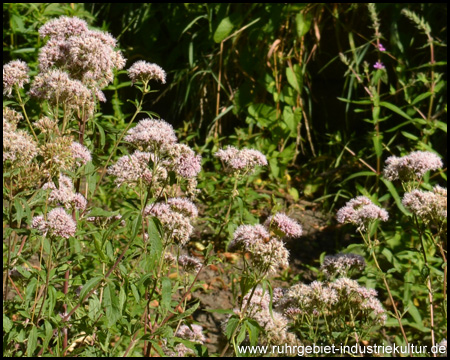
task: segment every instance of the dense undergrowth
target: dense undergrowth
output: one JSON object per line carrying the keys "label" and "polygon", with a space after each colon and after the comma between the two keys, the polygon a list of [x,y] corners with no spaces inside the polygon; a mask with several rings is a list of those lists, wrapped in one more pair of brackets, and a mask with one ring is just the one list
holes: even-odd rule
{"label": "dense undergrowth", "polygon": [[[91,356],[212,355],[239,354],[239,345],[405,345],[428,346],[417,351],[423,355],[440,344],[446,353],[447,323],[447,204],[446,4],[65,4],[5,3],[3,18],[3,356]],[[336,245],[312,244],[322,256],[307,258],[303,265],[312,282],[289,269],[289,261],[297,256],[286,249],[285,242],[305,242],[302,225],[289,216],[299,203],[332,218],[326,226]],[[234,301],[234,309],[203,309],[192,296],[209,290],[201,274],[210,267],[227,269]],[[199,310],[224,314],[221,330],[228,345],[211,351],[206,325],[194,320]],[[416,355],[410,346],[402,356]],[[274,287],[274,281],[285,281],[283,287]]]}

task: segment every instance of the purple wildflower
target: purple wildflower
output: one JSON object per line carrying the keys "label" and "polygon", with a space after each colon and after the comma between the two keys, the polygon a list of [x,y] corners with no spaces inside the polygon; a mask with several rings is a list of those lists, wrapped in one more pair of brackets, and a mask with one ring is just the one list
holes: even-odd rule
{"label": "purple wildflower", "polygon": [[179,212],[184,215],[193,219],[197,218],[198,216],[198,210],[196,206],[189,200],[185,198],[171,198],[167,200],[167,202],[171,208],[175,211]]}
{"label": "purple wildflower", "polygon": [[443,165],[442,161],[436,154],[426,151],[416,151],[402,157],[390,156],[392,157],[387,158],[385,167],[383,173],[384,177],[389,180],[392,181],[399,179],[402,181],[409,181],[421,178],[427,171],[440,169]]}
{"label": "purple wildflower", "polygon": [[178,212],[171,209],[171,207],[169,204],[161,203],[157,203],[146,206],[144,210],[144,216],[152,216],[157,217],[160,221],[163,227],[165,235],[168,239],[172,239],[181,246],[184,246],[188,242],[193,231],[193,227],[190,223],[189,218]]}
{"label": "purple wildflower", "polygon": [[143,119],[134,128],[130,129],[124,139],[124,140],[133,144],[139,148],[148,151],[154,151],[162,149],[165,150],[177,142],[177,139],[174,131],[172,125],[163,120]]}
{"label": "purple wildflower", "polygon": [[419,217],[426,221],[434,220],[437,221],[447,219],[447,189],[437,185],[433,189],[433,191],[427,191],[425,192],[417,189],[405,194],[402,202],[404,206],[408,208]]}
{"label": "purple wildflower", "polygon": [[19,88],[23,88],[25,83],[29,83],[29,77],[28,75],[29,69],[27,64],[21,60],[15,60],[8,63],[3,66],[3,95],[10,97],[12,96],[12,92],[15,85]]}
{"label": "purple wildflower", "polygon": [[74,35],[79,35],[87,31],[88,31],[87,23],[83,20],[76,17],[61,16],[61,17],[49,21],[39,29],[39,35],[43,38],[47,36],[57,38],[65,38]]}
{"label": "purple wildflower", "polygon": [[379,43],[377,46],[378,50],[382,52],[386,51],[386,50],[383,45],[384,44]]}
{"label": "purple wildflower", "polygon": [[173,169],[177,175],[183,178],[187,179],[192,178],[197,176],[201,169],[201,156],[196,154],[192,149],[187,146],[183,144],[175,144],[169,148],[168,153],[172,160],[172,165]]}
{"label": "purple wildflower", "polygon": [[181,255],[178,260],[178,264],[182,267],[185,272],[190,273],[195,273],[195,274],[199,272],[202,266],[202,263],[196,258],[185,255]]}
{"label": "purple wildflower", "polygon": [[378,61],[374,64],[374,68],[380,70],[385,69],[385,67],[382,62]]}
{"label": "purple wildflower", "polygon": [[358,230],[365,231],[368,224],[370,222],[378,219],[384,221],[388,221],[388,213],[383,209],[377,206],[368,198],[364,196],[358,196],[358,197],[347,202],[345,206],[338,211],[337,215],[337,219],[339,223],[350,223],[358,225]]}
{"label": "purple wildflower", "polygon": [[90,152],[87,148],[87,147],[77,142],[73,142],[71,146],[73,157],[77,166],[85,165],[88,162],[92,160],[92,158]]}
{"label": "purple wildflower", "polygon": [[163,84],[167,83],[166,82],[166,74],[164,70],[159,66],[155,64],[145,62],[141,60],[134,63],[128,70],[128,75],[132,81],[133,84],[139,81],[146,82],[154,79],[159,81]]}
{"label": "purple wildflower", "polygon": [[215,153],[215,156],[224,162],[232,171],[236,172],[240,172],[242,171],[252,173],[256,166],[265,166],[268,164],[265,156],[260,152],[256,150],[252,149],[245,149],[239,150],[232,146],[228,146],[227,148],[221,149]]}
{"label": "purple wildflower", "polygon": [[283,213],[278,213],[273,216],[271,216],[265,221],[264,225],[268,228],[277,232],[284,236],[292,238],[299,238],[302,234],[302,226],[296,221],[292,219]]}
{"label": "purple wildflower", "polygon": [[350,271],[354,269],[360,271],[364,269],[366,265],[364,258],[362,256],[354,254],[339,254],[335,255],[331,255],[325,256],[323,263],[320,269],[327,277],[336,276],[347,276]]}
{"label": "purple wildflower", "polygon": [[18,167],[20,167],[29,164],[34,157],[39,153],[38,147],[32,136],[23,130],[16,130],[16,124],[10,123],[4,118],[3,121],[3,163],[8,161]]}

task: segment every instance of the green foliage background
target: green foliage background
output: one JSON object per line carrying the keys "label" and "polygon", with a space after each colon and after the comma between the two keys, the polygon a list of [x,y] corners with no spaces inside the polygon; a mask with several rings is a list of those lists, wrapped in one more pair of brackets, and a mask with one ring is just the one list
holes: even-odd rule
{"label": "green foliage background", "polygon": [[[382,236],[387,239],[378,249],[395,289],[394,297],[404,302],[405,322],[411,332],[411,339],[419,341],[430,332],[423,318],[426,311],[426,294],[421,286],[422,268],[409,244],[416,235],[401,203],[400,189],[380,176],[384,160],[391,155],[401,156],[415,150],[429,150],[438,154],[447,163],[447,7],[445,3],[401,4],[377,4],[380,38],[375,36],[373,19],[366,4],[330,4],[316,3],[294,4],[212,4],[208,3],[162,4],[3,3],[3,63],[15,59],[25,60],[36,74],[39,48],[43,45],[36,31],[48,20],[61,15],[77,16],[86,20],[90,25],[110,32],[116,37],[129,66],[138,59],[159,64],[168,74],[167,84],[154,87],[161,92],[144,109],[158,113],[176,128],[179,136],[203,156],[203,170],[200,175],[201,201],[205,206],[205,217],[214,225],[214,215],[225,207],[230,185],[227,178],[217,174],[221,166],[212,154],[225,145],[252,147],[264,153],[269,161],[269,170],[249,178],[250,187],[235,205],[236,222],[225,232],[232,233],[239,222],[256,222],[266,207],[306,200],[315,202],[331,214],[347,200],[359,194],[368,195],[391,210],[391,227],[383,227]],[[91,125],[92,143],[87,145],[95,148],[94,166],[102,166],[134,108],[121,100],[134,97],[124,70],[105,92],[108,100]],[[111,203],[111,187],[104,186],[98,194],[98,201],[112,211],[118,205]],[[424,188],[446,183],[446,170],[425,179]],[[367,273],[364,280],[373,287],[378,280],[375,273]],[[353,244],[346,250],[364,254],[363,245]],[[375,61],[382,61],[386,70],[374,72]],[[443,330],[446,310],[441,309],[439,324]],[[405,8],[417,14],[416,20],[404,15]],[[342,231],[338,229],[335,236],[338,250]],[[387,51],[379,52],[376,41],[382,42]],[[446,325],[439,338],[446,336]]]}

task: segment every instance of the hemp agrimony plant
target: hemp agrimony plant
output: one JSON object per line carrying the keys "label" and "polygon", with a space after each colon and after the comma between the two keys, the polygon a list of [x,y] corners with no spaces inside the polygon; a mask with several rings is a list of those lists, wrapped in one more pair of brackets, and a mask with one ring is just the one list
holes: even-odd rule
{"label": "hemp agrimony plant", "polygon": [[[132,84],[141,92],[140,98],[134,102],[136,110],[112,146],[107,159],[95,153],[96,125],[101,117],[98,102],[107,102],[107,97],[101,90],[113,81],[117,71],[125,67],[126,60],[116,48],[117,42],[109,33],[89,29],[86,22],[78,18],[62,16],[47,23],[38,30],[45,43],[39,54],[39,73],[30,80],[28,65],[19,59],[6,64],[3,69],[3,94],[9,99],[3,109],[4,218],[7,222],[4,234],[7,258],[4,264],[4,340],[10,350],[6,355],[105,356],[193,354],[204,353],[202,327],[185,321],[199,305],[189,300],[203,268],[208,265],[210,248],[206,248],[202,260],[186,254],[185,246],[189,241],[198,212],[194,203],[197,192],[196,178],[201,169],[201,158],[189,146],[179,143],[172,126],[150,111],[144,111],[144,98],[154,92],[151,88],[151,82],[166,83],[166,73],[159,65],[136,61],[127,71]],[[123,210],[108,209],[96,196],[106,181],[115,182],[112,195],[124,188],[123,197],[117,196],[110,204]],[[132,128],[133,122],[143,112],[152,117],[142,119]],[[29,116],[28,104],[37,105]],[[123,155],[117,159],[114,154],[119,148]]]}

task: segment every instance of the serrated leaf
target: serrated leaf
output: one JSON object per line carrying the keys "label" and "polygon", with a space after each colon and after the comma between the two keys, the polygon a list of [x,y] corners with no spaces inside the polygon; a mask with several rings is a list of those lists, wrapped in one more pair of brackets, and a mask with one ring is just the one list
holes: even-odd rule
{"label": "serrated leaf", "polygon": [[236,315],[231,317],[230,317],[227,323],[227,325],[225,329],[225,334],[228,340],[231,340],[231,336],[232,336],[235,330],[239,324],[239,319]]}

